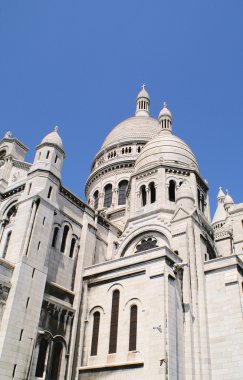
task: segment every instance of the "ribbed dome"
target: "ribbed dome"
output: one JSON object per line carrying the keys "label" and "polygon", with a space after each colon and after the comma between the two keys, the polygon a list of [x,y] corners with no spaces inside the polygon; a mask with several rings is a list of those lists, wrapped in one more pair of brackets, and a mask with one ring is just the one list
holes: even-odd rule
{"label": "ribbed dome", "polygon": [[136,162],[135,168],[137,172],[154,166],[160,163],[172,164],[171,165],[199,170],[197,162],[195,157],[191,150],[185,142],[171,133],[170,131],[161,131],[158,137],[156,137],[145,145],[144,149],[142,151],[139,155]]}
{"label": "ribbed dome", "polygon": [[63,149],[63,145],[62,140],[59,134],[58,133],[58,129],[59,128],[55,127],[54,131],[46,135],[43,139],[41,143],[41,144],[45,143],[49,143],[54,144]]}
{"label": "ribbed dome", "polygon": [[147,116],[137,116],[126,119],[115,127],[109,134],[106,138],[101,148],[106,148],[111,145],[128,141],[148,141],[150,140],[159,134],[160,128],[159,124],[157,120],[151,117]]}
{"label": "ribbed dome", "polygon": [[137,99],[141,98],[145,98],[150,99],[148,92],[145,90],[144,85],[138,94],[137,97]]}

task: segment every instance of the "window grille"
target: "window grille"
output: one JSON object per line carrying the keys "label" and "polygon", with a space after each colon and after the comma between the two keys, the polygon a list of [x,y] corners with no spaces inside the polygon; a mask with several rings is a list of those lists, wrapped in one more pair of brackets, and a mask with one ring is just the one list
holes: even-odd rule
{"label": "window grille", "polygon": [[130,323],[129,342],[129,351],[134,351],[136,350],[137,342],[137,306],[135,305],[133,305],[130,310]]}
{"label": "window grille", "polygon": [[118,326],[119,306],[119,302],[120,294],[119,290],[115,290],[113,293],[112,303],[111,316],[110,332],[109,347],[109,353],[116,353],[117,349],[117,340]]}
{"label": "window grille", "polygon": [[100,318],[100,314],[98,311],[94,313],[93,318],[93,331],[92,335],[91,352],[91,356],[96,356],[98,351],[98,342],[99,332]]}
{"label": "window grille", "polygon": [[112,202],[112,186],[113,185],[110,184],[106,185],[104,189],[105,193],[104,198],[104,207],[108,207],[107,208],[111,206]]}
{"label": "window grille", "polygon": [[118,188],[119,188],[118,191],[119,191],[118,196],[118,205],[122,205],[126,204],[126,192],[128,184],[128,181],[124,180],[120,182]]}

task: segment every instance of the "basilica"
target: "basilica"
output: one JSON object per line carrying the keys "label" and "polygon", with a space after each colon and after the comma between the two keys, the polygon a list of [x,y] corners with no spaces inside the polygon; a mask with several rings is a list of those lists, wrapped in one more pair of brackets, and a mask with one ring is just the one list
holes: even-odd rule
{"label": "basilica", "polygon": [[165,102],[157,118],[150,116],[150,97],[144,86],[137,96],[135,114],[115,126],[107,136],[93,160],[91,171],[86,183],[85,192],[87,201],[82,200],[66,188],[61,179],[62,167],[66,152],[56,126],[37,146],[33,163],[26,162],[25,157],[28,147],[8,131],[0,142],[0,380],[151,380],[243,380],[243,203],[235,204],[231,196],[220,187],[218,195],[218,205],[212,221],[210,216],[209,185],[201,175],[198,162],[191,148],[173,132],[183,130],[182,126],[173,124],[172,115]]}

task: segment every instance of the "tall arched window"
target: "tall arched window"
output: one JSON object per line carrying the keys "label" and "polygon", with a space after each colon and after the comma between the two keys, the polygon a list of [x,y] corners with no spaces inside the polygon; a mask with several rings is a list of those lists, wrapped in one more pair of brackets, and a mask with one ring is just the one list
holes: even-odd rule
{"label": "tall arched window", "polygon": [[111,318],[110,330],[109,349],[109,353],[116,353],[117,347],[117,342],[118,326],[119,308],[119,304],[120,294],[119,290],[115,290],[113,293],[112,301]]}
{"label": "tall arched window", "polygon": [[61,363],[61,358],[62,354],[63,346],[62,342],[55,342],[54,345],[53,349],[52,358],[50,374],[50,379],[54,380],[58,380],[59,379]]}
{"label": "tall arched window", "polygon": [[67,238],[69,230],[69,228],[66,224],[63,231],[63,234],[61,246],[61,251],[62,253],[65,252]]}
{"label": "tall arched window", "polygon": [[59,228],[57,227],[54,228],[52,243],[52,247],[54,248],[56,247],[57,239],[59,231]]}
{"label": "tall arched window", "polygon": [[176,185],[175,181],[171,180],[170,179],[168,192],[169,194],[169,200],[173,202],[175,202],[175,195]]}
{"label": "tall arched window", "polygon": [[120,182],[118,186],[118,205],[122,205],[126,204],[126,194],[128,183],[128,181],[126,180],[124,180]]}
{"label": "tall arched window", "polygon": [[205,199],[203,194],[202,193],[201,200],[201,210],[204,214],[205,206]]}
{"label": "tall arched window", "polygon": [[200,210],[201,208],[201,200],[200,191],[198,188],[197,193],[198,207]]}
{"label": "tall arched window", "polygon": [[129,351],[134,351],[136,350],[137,342],[137,307],[136,305],[132,305],[130,311],[130,323],[129,342]]}
{"label": "tall arched window", "polygon": [[149,184],[150,196],[150,201],[151,203],[155,203],[156,199],[156,191],[154,182],[152,182]]}
{"label": "tall arched window", "polygon": [[3,251],[2,258],[5,258],[7,253],[10,240],[12,231],[9,231],[7,235],[7,237],[5,243],[4,249]]}
{"label": "tall arched window", "polygon": [[98,340],[99,334],[100,316],[100,311],[99,313],[98,311],[94,313],[93,318],[93,330],[92,335],[91,352],[91,356],[96,356],[98,351]]}
{"label": "tall arched window", "polygon": [[147,202],[147,197],[146,188],[144,184],[143,187],[142,185],[140,189],[141,195],[141,200],[142,206],[145,206]]}
{"label": "tall arched window", "polygon": [[107,184],[104,189],[104,207],[108,207],[107,208],[111,206],[112,202],[112,186],[111,184]]}
{"label": "tall arched window", "polygon": [[99,192],[100,191],[96,190],[93,197],[94,199],[94,209],[97,209],[98,208],[99,196]]}
{"label": "tall arched window", "polygon": [[46,339],[42,339],[39,345],[39,351],[38,356],[36,369],[35,376],[39,378],[41,378],[43,377],[44,369],[45,369],[46,355],[48,346],[48,342]]}
{"label": "tall arched window", "polygon": [[70,249],[69,256],[71,259],[73,256],[74,250],[76,242],[76,239],[74,238],[72,238]]}

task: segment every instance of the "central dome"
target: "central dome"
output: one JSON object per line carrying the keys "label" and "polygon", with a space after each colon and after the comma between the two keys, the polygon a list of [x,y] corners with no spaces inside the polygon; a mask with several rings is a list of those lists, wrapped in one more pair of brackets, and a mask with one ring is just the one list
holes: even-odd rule
{"label": "central dome", "polygon": [[159,135],[147,143],[142,151],[139,155],[136,162],[135,167],[136,172],[144,170],[154,166],[160,163],[163,163],[182,168],[187,168],[193,169],[199,171],[198,165],[195,157],[193,153],[187,144],[182,140],[178,137],[174,135],[169,131],[164,131],[162,130]]}
{"label": "central dome", "polygon": [[148,141],[157,136],[160,130],[160,127],[157,119],[155,119],[149,116],[134,116],[123,121],[116,126],[109,134],[104,141],[103,145],[102,145],[101,149],[107,148],[115,144],[118,144],[130,141],[136,142],[137,141]]}

